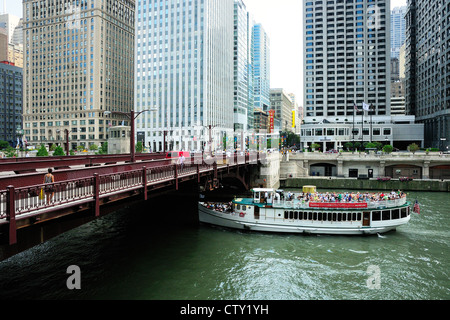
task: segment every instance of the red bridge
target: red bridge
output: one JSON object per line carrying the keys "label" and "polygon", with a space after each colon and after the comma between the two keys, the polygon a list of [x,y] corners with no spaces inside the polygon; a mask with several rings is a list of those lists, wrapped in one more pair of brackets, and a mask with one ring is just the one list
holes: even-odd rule
{"label": "red bridge", "polygon": [[[69,157],[37,159],[33,158],[23,158],[0,162],[0,223],[0,234],[3,238],[3,250],[0,246],[0,261],[7,252],[18,243],[18,231],[32,226],[83,212],[94,219],[109,211],[113,211],[111,204],[137,197],[141,200],[147,200],[148,196],[157,189],[170,188],[177,190],[180,183],[192,180],[211,190],[219,186],[219,176],[230,174],[238,179],[247,187],[249,183],[248,168],[264,160],[259,153],[242,156],[237,155],[209,158],[198,155],[188,159],[183,165],[177,163],[176,159],[165,159],[159,154],[137,156],[135,163],[128,162],[129,156],[125,155],[111,156]],[[48,168],[54,168],[55,183],[43,185],[43,177]],[[41,190],[49,192],[51,186],[53,198],[48,202],[40,197]],[[105,212],[100,210],[105,206]]]}

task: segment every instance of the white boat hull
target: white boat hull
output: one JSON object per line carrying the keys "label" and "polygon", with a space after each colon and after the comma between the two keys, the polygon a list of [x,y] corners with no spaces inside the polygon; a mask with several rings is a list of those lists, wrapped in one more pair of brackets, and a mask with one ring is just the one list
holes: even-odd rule
{"label": "white boat hull", "polygon": [[256,219],[251,215],[246,215],[242,218],[239,214],[229,213],[224,213],[209,209],[200,203],[198,204],[199,216],[199,222],[229,228],[263,232],[286,233],[314,234],[335,235],[365,235],[382,234],[394,230],[400,226],[408,223],[410,219],[410,215],[404,218],[390,221],[383,225],[379,222],[375,222],[369,226],[363,226],[361,221],[357,222],[319,221],[305,220],[293,220],[291,221],[283,219],[266,219],[263,217]]}

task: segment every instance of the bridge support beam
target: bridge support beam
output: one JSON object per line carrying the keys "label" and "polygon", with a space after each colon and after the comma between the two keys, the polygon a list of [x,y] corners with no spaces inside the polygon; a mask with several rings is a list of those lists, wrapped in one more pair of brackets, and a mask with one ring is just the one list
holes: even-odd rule
{"label": "bridge support beam", "polygon": [[147,173],[146,166],[143,166],[142,171],[143,171],[142,174],[143,192],[144,194],[144,201],[147,201],[148,197],[147,191],[148,193],[147,178]]}
{"label": "bridge support beam", "polygon": [[96,172],[94,175],[94,209],[95,217],[99,217],[100,215],[100,178],[98,174]]}
{"label": "bridge support beam", "polygon": [[8,237],[9,245],[12,245],[17,243],[17,227],[16,223],[15,206],[15,190],[14,186],[8,186],[7,189],[7,195],[6,212],[7,216],[6,217],[9,224],[8,233]]}

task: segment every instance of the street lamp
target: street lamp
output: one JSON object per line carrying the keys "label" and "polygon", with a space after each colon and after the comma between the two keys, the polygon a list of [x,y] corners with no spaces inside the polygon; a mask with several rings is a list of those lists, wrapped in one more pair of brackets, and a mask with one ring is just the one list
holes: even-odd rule
{"label": "street lamp", "polygon": [[104,114],[105,115],[115,114],[119,114],[127,116],[130,120],[131,124],[130,125],[131,129],[130,140],[130,147],[131,161],[132,163],[136,162],[135,155],[135,137],[134,139],[135,131],[135,124],[134,122],[137,117],[141,114],[145,112],[148,112],[157,111],[157,109],[147,109],[136,113],[134,110],[130,110],[132,111],[127,113],[128,112],[109,111],[105,111]]}

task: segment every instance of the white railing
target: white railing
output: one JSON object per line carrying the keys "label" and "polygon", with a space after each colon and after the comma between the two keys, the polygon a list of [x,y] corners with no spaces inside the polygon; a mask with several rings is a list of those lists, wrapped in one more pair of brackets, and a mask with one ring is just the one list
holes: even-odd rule
{"label": "white railing", "polygon": [[[267,205],[271,205],[275,208],[282,208],[303,209],[307,209],[311,208],[308,202],[295,199],[290,201],[286,200],[274,200]],[[386,208],[391,208],[401,206],[406,204],[406,197],[394,200],[371,201],[367,202],[367,209]],[[365,203],[361,202],[354,201],[356,202],[323,202],[328,204],[331,203],[345,203],[350,204]],[[331,209],[333,208],[323,206],[323,209]],[[310,201],[310,202],[318,203],[314,201]]]}

